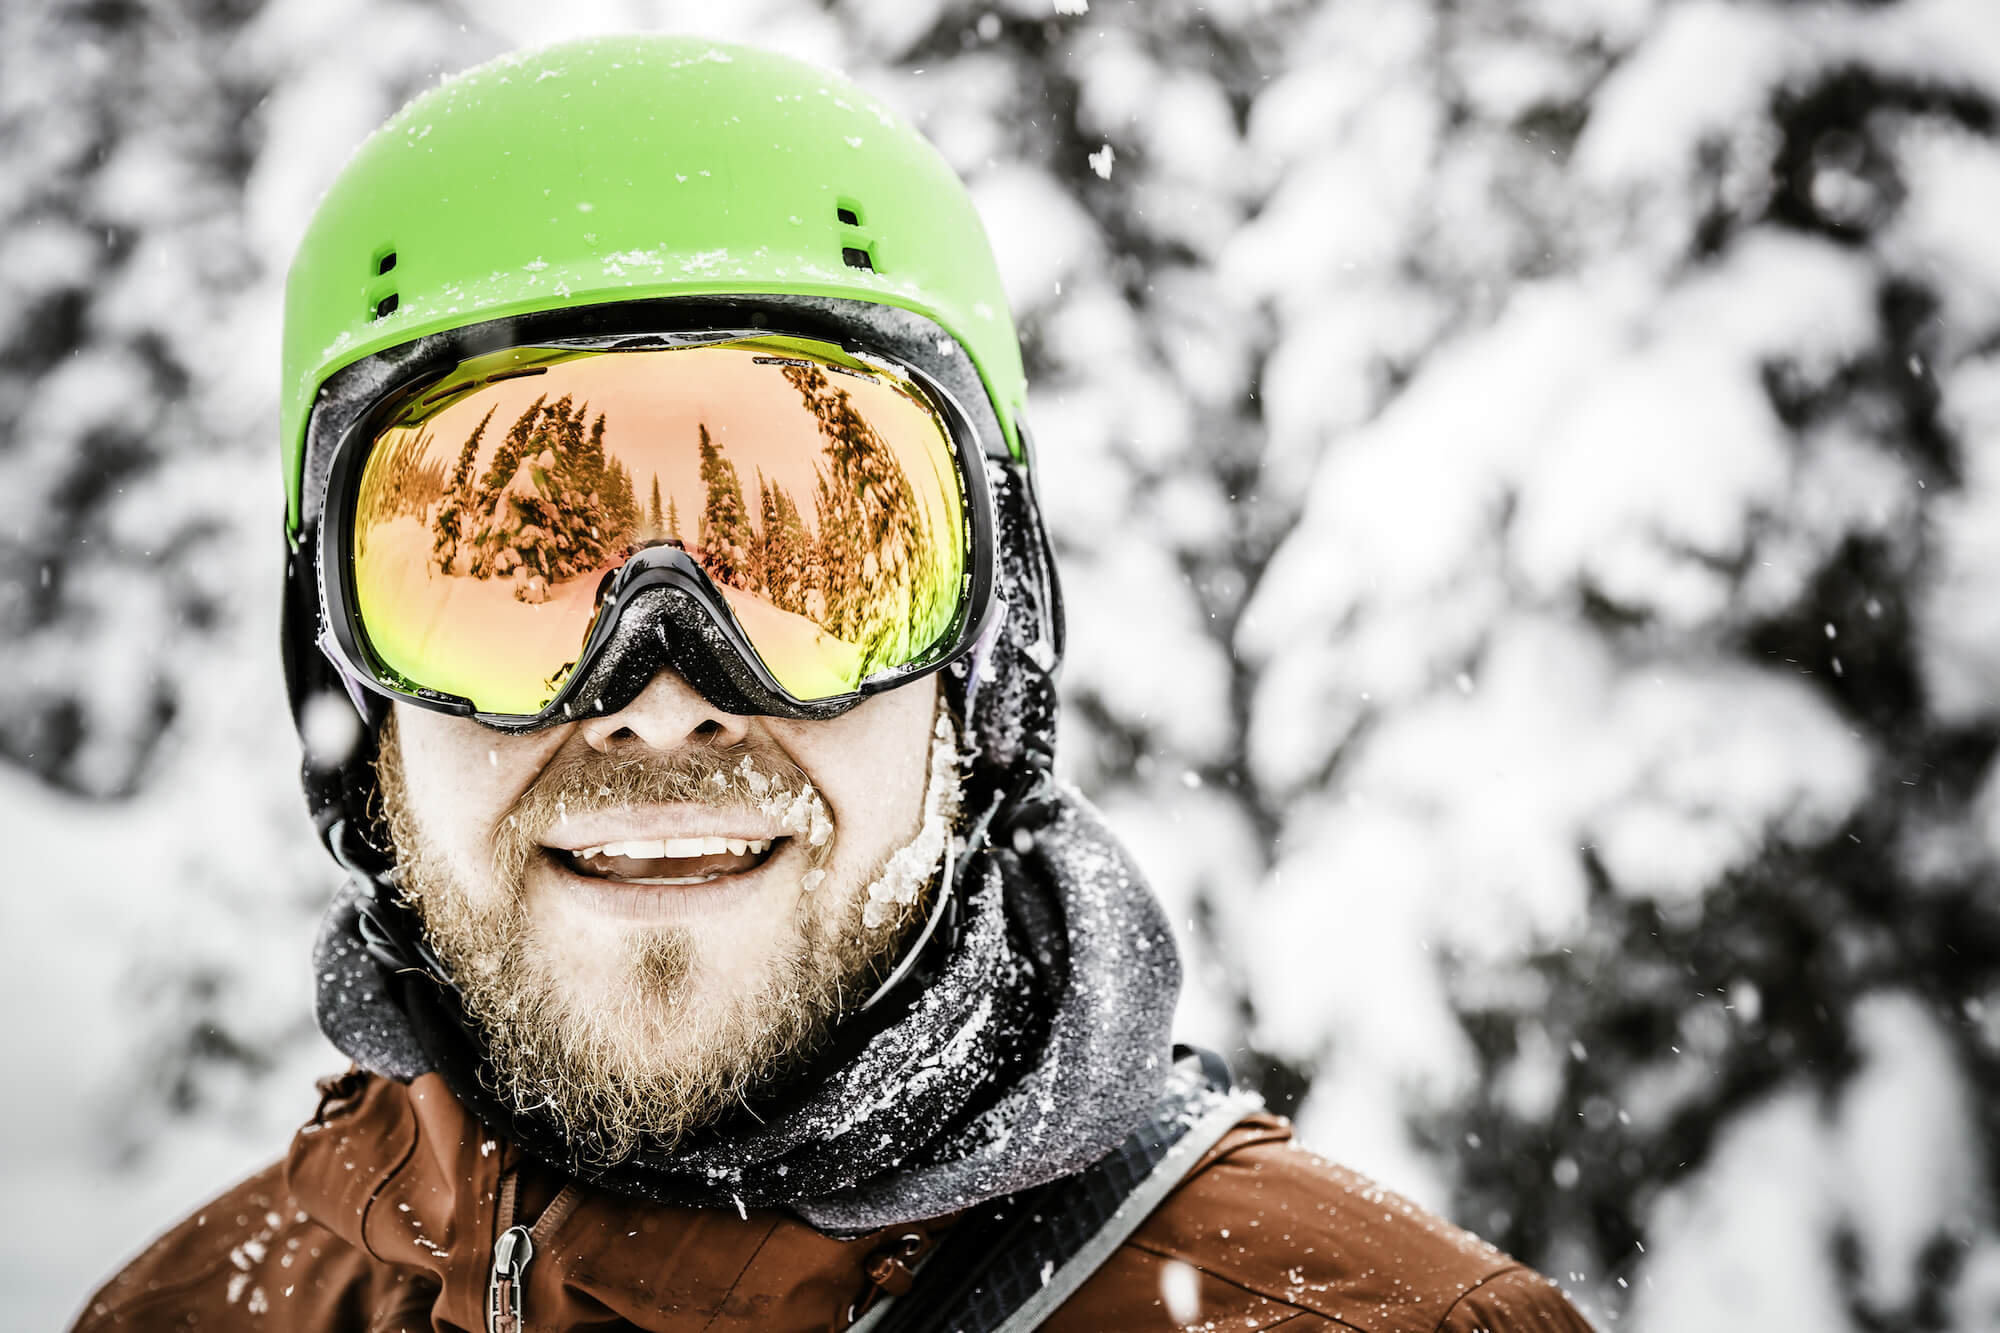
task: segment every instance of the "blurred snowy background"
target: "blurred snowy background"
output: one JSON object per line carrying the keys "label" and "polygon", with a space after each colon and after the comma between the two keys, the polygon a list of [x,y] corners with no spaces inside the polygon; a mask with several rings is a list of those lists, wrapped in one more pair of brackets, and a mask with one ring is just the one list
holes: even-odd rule
{"label": "blurred snowy background", "polygon": [[915,117],[976,190],[1029,345],[1034,408],[1073,617],[1066,762],[1132,842],[1185,931],[1188,1034],[1223,1047],[1315,1143],[1558,1275],[1603,1327],[1666,1333],[2000,1328],[2000,143],[2000,5],[1991,0],[1811,3],[1638,0],[749,0],[720,4],[507,0],[5,0],[0,13],[0,873],[0,1277],[10,1327],[51,1327],[159,1227],[282,1147],[337,1058],[310,1025],[306,946],[334,876],[308,836],[274,647],[281,531],[274,400],[280,277],[313,200],[354,144],[413,91],[511,46],[589,31],[666,27],[755,40],[845,69]]}

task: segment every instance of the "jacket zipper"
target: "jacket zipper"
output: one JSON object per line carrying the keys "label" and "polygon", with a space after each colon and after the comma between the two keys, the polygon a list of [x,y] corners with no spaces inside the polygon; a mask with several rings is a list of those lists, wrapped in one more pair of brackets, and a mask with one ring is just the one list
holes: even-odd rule
{"label": "jacket zipper", "polygon": [[521,1295],[527,1264],[534,1254],[531,1233],[526,1227],[514,1226],[502,1232],[495,1244],[487,1305],[487,1333],[520,1333],[522,1328]]}
{"label": "jacket zipper", "polygon": [[501,1181],[496,1219],[499,1231],[494,1248],[487,1297],[487,1333],[522,1333],[525,1328],[524,1293],[527,1266],[535,1254],[537,1240],[545,1245],[582,1198],[577,1184],[566,1184],[531,1227],[519,1225],[514,1218],[519,1176],[511,1172]]}

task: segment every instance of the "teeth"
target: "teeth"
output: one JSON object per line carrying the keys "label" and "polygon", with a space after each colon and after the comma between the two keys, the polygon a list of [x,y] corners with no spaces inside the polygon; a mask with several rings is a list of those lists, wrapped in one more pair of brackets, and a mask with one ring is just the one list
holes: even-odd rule
{"label": "teeth", "polygon": [[580,848],[570,853],[575,859],[584,860],[601,856],[641,859],[680,858],[727,854],[737,855],[754,854],[760,855],[770,850],[774,839],[744,839],[717,837],[693,837],[645,840],[637,839]]}

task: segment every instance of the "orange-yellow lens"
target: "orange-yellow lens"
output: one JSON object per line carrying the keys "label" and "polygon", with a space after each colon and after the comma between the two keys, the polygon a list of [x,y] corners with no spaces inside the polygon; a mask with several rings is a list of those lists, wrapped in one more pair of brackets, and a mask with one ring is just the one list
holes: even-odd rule
{"label": "orange-yellow lens", "polygon": [[521,348],[476,359],[396,405],[362,468],[351,541],[357,613],[377,659],[406,683],[463,696],[484,712],[529,716],[548,706],[575,667],[612,573],[645,547],[679,545],[705,570],[773,679],[801,701],[844,696],[873,674],[921,660],[954,625],[965,581],[965,503],[952,441],[933,402],[910,381],[825,345],[786,337],[670,349],[592,350]]}

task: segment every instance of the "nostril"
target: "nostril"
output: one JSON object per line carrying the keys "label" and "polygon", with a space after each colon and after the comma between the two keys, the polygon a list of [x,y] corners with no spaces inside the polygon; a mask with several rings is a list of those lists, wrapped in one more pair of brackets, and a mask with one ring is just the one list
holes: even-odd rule
{"label": "nostril", "polygon": [[711,719],[703,722],[696,727],[693,734],[705,740],[713,739],[721,733],[722,729],[721,724]]}

